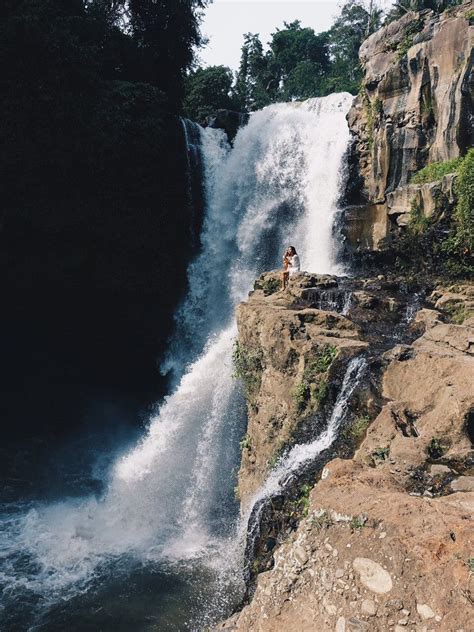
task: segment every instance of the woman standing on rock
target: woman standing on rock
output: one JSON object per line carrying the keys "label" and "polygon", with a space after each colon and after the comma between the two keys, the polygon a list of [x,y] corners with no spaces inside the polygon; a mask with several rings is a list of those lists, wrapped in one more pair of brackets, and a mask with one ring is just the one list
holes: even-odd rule
{"label": "woman standing on rock", "polygon": [[284,269],[282,275],[282,289],[285,290],[288,284],[289,277],[300,272],[300,260],[295,248],[291,245],[287,250],[283,258],[283,265]]}

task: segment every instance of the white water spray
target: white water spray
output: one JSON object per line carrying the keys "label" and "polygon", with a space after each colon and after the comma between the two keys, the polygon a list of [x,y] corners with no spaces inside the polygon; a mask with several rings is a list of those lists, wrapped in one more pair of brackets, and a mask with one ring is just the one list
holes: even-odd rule
{"label": "white water spray", "polygon": [[[244,298],[257,274],[280,265],[281,253],[291,242],[299,250],[303,268],[318,273],[337,272],[331,231],[341,186],[342,164],[349,137],[345,116],[353,100],[350,94],[339,94],[298,104],[276,104],[252,115],[249,124],[238,133],[231,152],[220,130],[205,130],[200,133],[205,173],[206,214],[201,236],[201,253],[189,269],[189,294],[176,316],[177,330],[165,368],[174,370],[179,382],[173,394],[165,400],[140,443],[115,464],[104,499],[91,498],[37,507],[7,525],[5,549],[10,556],[16,549],[31,556],[35,563],[28,573],[20,578],[9,568],[8,582],[20,582],[33,590],[64,595],[67,589],[88,580],[101,562],[127,555],[148,559],[185,559],[209,555],[233,533],[225,503],[232,493],[232,467],[236,464],[238,439],[244,421],[243,406],[232,379],[231,352],[236,333],[233,312],[236,304]],[[322,434],[321,444],[329,439]]]}
{"label": "white water spray", "polygon": [[351,360],[346,370],[342,385],[326,428],[318,437],[309,443],[295,445],[286,456],[281,459],[270,473],[265,482],[251,500],[241,521],[241,531],[248,531],[249,521],[258,522],[258,515],[252,515],[256,507],[263,508],[263,501],[281,492],[287,483],[299,473],[307,464],[312,462],[325,450],[331,447],[347,414],[350,400],[361,381],[367,367],[367,363],[364,357],[360,356]]}

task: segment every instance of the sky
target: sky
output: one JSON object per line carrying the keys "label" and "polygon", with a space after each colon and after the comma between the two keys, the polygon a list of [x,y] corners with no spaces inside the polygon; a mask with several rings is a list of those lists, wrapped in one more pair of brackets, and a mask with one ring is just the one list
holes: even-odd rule
{"label": "sky", "polygon": [[236,70],[239,64],[241,49],[243,42],[243,34],[248,32],[259,33],[264,47],[269,40],[271,33],[275,31],[276,27],[283,27],[283,21],[291,22],[298,18],[304,26],[312,27],[317,33],[326,30],[331,26],[334,16],[338,14],[338,0],[215,0],[207,9],[205,17],[201,27],[203,34],[209,38],[209,44],[198,53],[203,65],[224,65]]}

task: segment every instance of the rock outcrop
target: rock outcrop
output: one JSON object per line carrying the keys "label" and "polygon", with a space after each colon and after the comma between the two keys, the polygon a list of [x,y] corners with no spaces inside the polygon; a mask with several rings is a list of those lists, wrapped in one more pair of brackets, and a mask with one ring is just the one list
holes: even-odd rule
{"label": "rock outcrop", "polygon": [[[474,288],[469,284],[429,289],[429,296],[412,301],[403,279],[342,279],[302,275],[291,281],[288,292],[278,292],[274,274],[267,274],[256,283],[256,290],[238,310],[239,345],[258,362],[246,364],[257,371],[248,382],[249,422],[238,481],[244,506],[273,465],[272,456],[290,442],[303,440],[298,432],[319,432],[317,387],[326,379],[327,408],[332,406],[331,384],[339,384],[340,365],[355,354],[365,354],[370,370],[352,402],[337,452],[328,453],[324,469],[314,472],[313,488],[298,526],[288,529],[276,545],[258,577],[252,601],[218,628],[239,631],[315,630],[323,632],[407,630],[457,632],[471,629],[473,614],[473,592],[474,430]],[[300,383],[308,384],[304,409],[298,408],[295,394]],[[332,350],[316,371],[307,371],[321,356],[321,349]]]}
{"label": "rock outcrop", "polygon": [[384,249],[407,222],[411,206],[415,202],[426,217],[438,210],[448,209],[453,204],[452,177],[433,185],[410,185],[411,176],[429,163],[443,161],[463,155],[474,142],[472,123],[473,89],[473,27],[470,23],[473,2],[466,2],[455,9],[436,15],[432,11],[412,12],[374,33],[361,45],[360,58],[364,71],[363,90],[356,98],[348,116],[349,125],[354,138],[353,165],[359,176],[350,180],[360,184],[360,189],[353,194],[357,203],[346,211],[345,231],[350,247],[358,251]]}

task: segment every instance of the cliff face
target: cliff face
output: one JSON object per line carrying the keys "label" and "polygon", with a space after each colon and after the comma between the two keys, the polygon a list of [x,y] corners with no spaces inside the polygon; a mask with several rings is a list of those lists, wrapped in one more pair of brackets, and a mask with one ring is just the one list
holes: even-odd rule
{"label": "cliff face", "polygon": [[353,159],[358,176],[359,189],[354,193],[356,203],[346,214],[346,232],[350,246],[356,250],[376,250],[386,247],[402,226],[407,224],[411,203],[415,202],[427,217],[443,206],[448,209],[453,202],[452,177],[431,185],[409,185],[411,176],[427,164],[451,159],[463,154],[474,142],[472,123],[472,105],[473,101],[472,38],[473,28],[469,21],[472,3],[468,2],[452,11],[435,16],[431,11],[411,12],[373,34],[361,45],[360,58],[364,71],[363,87],[348,115],[348,122],[354,138]]}
{"label": "cliff face", "polygon": [[[322,432],[333,408],[349,358],[364,355],[368,371],[346,404],[337,440],[321,454],[317,465],[306,478],[313,490],[303,504],[299,524],[292,520],[296,504],[273,497],[259,527],[257,541],[248,550],[252,567],[260,570],[251,603],[222,625],[220,629],[272,631],[288,629],[328,631],[469,630],[472,620],[472,513],[474,509],[474,396],[474,291],[472,285],[430,288],[426,298],[405,285],[404,279],[344,279],[303,275],[291,281],[288,293],[276,292],[275,274],[266,274],[256,283],[256,290],[238,310],[239,350],[245,360],[249,420],[238,483],[244,508],[275,465],[275,455],[288,453],[294,443],[307,443]],[[292,475],[302,481],[302,467]]]}

